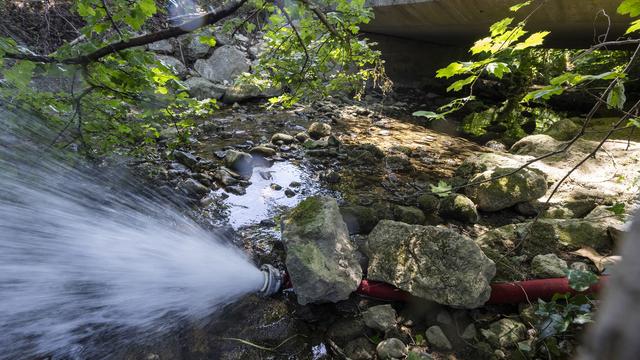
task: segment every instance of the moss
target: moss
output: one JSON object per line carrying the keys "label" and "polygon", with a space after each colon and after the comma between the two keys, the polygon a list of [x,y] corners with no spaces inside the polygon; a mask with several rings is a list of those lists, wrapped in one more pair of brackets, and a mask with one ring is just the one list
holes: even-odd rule
{"label": "moss", "polygon": [[303,201],[295,208],[291,212],[289,216],[289,221],[293,222],[300,226],[305,226],[313,222],[316,216],[320,211],[322,207],[322,203],[320,199],[316,197],[309,197]]}

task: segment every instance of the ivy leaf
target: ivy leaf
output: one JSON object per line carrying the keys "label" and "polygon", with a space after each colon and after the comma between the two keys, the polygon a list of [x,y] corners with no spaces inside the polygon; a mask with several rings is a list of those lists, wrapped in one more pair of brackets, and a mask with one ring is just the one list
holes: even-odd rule
{"label": "ivy leaf", "polygon": [[590,271],[586,271],[576,270],[571,269],[567,271],[567,276],[569,285],[572,289],[580,292],[588,290],[592,285],[598,282],[598,277]]}
{"label": "ivy leaf", "polygon": [[199,37],[200,44],[201,43],[207,45],[211,47],[215,47],[217,42],[214,36],[207,35],[203,35]]}
{"label": "ivy leaf", "polygon": [[454,91],[459,91],[464,87],[472,83],[478,78],[475,74],[464,79],[456,81],[447,88],[447,92]]}
{"label": "ivy leaf", "polygon": [[452,62],[454,63],[450,63],[447,67],[439,69],[436,74],[437,79],[438,78],[450,78],[450,77],[464,73],[466,71],[465,68],[464,64],[463,64],[459,62]]}
{"label": "ivy leaf", "polygon": [[509,8],[510,11],[515,12],[516,12],[522,8],[527,6],[531,4],[531,1],[525,1],[527,2],[520,3],[513,6]]}
{"label": "ivy leaf", "polygon": [[509,25],[513,22],[514,18],[505,18],[495,23],[490,26],[490,32],[492,37],[495,37],[504,33],[505,33],[508,28]]}
{"label": "ivy leaf", "polygon": [[624,0],[619,6],[617,10],[618,13],[622,15],[627,15],[627,14],[631,17],[635,17],[639,15],[640,15],[640,0]]}
{"label": "ivy leaf", "polygon": [[514,50],[521,50],[532,47],[536,47],[543,44],[545,37],[551,32],[547,31],[543,31],[541,32],[537,32],[529,36],[526,40],[522,42],[517,44],[514,48]]}
{"label": "ivy leaf", "polygon": [[448,197],[451,193],[452,187],[447,182],[440,180],[437,185],[430,185],[431,191],[434,194],[440,197]]}
{"label": "ivy leaf", "polygon": [[617,109],[622,110],[626,101],[625,88],[623,82],[619,80],[613,88],[608,95],[607,100],[607,104],[609,108],[613,108]]}
{"label": "ivy leaf", "polygon": [[488,64],[486,68],[488,73],[489,73],[495,76],[500,79],[502,79],[505,73],[509,73],[511,71],[510,70],[507,64],[500,62],[493,62]]}

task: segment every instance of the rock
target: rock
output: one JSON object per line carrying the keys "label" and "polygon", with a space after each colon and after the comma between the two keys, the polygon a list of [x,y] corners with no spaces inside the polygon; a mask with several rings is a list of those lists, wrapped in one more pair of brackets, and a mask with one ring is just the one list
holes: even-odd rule
{"label": "rock", "polygon": [[464,330],[460,336],[463,340],[470,341],[474,340],[477,334],[477,331],[475,325],[471,322]]}
{"label": "rock", "polygon": [[229,150],[226,154],[224,161],[226,166],[231,169],[236,171],[242,175],[251,175],[253,168],[253,159],[250,154],[234,150]]}
{"label": "rock", "polygon": [[432,226],[411,225],[389,220],[381,220],[369,235],[366,253],[370,260],[368,270],[368,279],[387,282],[416,296],[445,305],[468,308],[475,308],[481,306],[488,300],[491,291],[489,283],[495,274],[495,265],[472,240],[451,230]]}
{"label": "rock", "polygon": [[474,203],[470,199],[463,195],[459,194],[454,194],[443,199],[440,204],[440,215],[444,217],[468,223],[476,223],[480,219]]}
{"label": "rock", "polygon": [[284,222],[284,228],[282,236],[286,249],[286,265],[299,303],[303,305],[310,303],[325,302],[335,302],[347,299],[351,293],[357,288],[362,278],[362,270],[356,258],[354,245],[350,241],[347,227],[342,218],[336,200],[330,197],[314,196],[306,199],[290,212]]}
{"label": "rock", "polygon": [[520,167],[522,164],[522,160],[511,154],[486,153],[466,158],[462,164],[456,169],[455,174],[456,177],[462,179],[464,183],[480,173],[499,167]]}
{"label": "rock", "polygon": [[503,348],[515,347],[519,341],[525,340],[527,335],[526,326],[521,322],[511,319],[505,318],[490,324],[489,328],[490,334],[483,330],[483,334],[492,345],[496,347],[505,347]]}
{"label": "rock", "polygon": [[270,186],[272,190],[278,191],[282,190],[282,186],[278,184],[274,183],[273,182]]}
{"label": "rock", "polygon": [[289,185],[289,187],[293,188],[297,188],[301,187],[302,184],[300,182],[296,181],[292,181]]}
{"label": "rock", "polygon": [[297,193],[293,190],[289,188],[286,188],[284,192],[285,196],[289,198],[294,197],[296,194]]}
{"label": "rock", "polygon": [[365,335],[365,325],[361,319],[340,319],[333,322],[327,331],[326,336],[334,341],[340,345],[345,345],[350,341]]}
{"label": "rock", "polygon": [[535,200],[545,195],[547,191],[547,183],[545,178],[539,173],[530,169],[523,169],[511,175],[492,181],[487,181],[492,178],[508,174],[518,168],[494,168],[496,169],[486,171],[471,178],[470,182],[476,182],[486,181],[475,186],[470,186],[465,189],[466,195],[477,205],[479,210],[491,212],[508,208],[521,202],[525,202]]}
{"label": "rock", "polygon": [[583,262],[582,262],[577,261],[570,264],[570,269],[580,271],[591,271],[589,265]]}
{"label": "rock", "polygon": [[265,157],[270,157],[276,155],[276,150],[266,146],[258,146],[251,148],[250,153],[250,154]]}
{"label": "rock", "polygon": [[230,45],[226,45],[216,49],[209,59],[198,59],[194,65],[194,69],[203,77],[213,82],[232,82],[239,75],[250,70],[250,66],[249,61],[244,53],[238,49]]}
{"label": "rock", "polygon": [[246,193],[246,189],[243,187],[239,185],[231,185],[233,186],[229,186],[225,187],[225,191],[237,195],[245,195]]}
{"label": "rock", "polygon": [[237,184],[239,181],[236,176],[233,176],[237,174],[234,174],[230,173],[227,169],[218,169],[213,173],[213,177],[224,186],[229,186]]}
{"label": "rock", "polygon": [[581,130],[581,126],[578,125],[571,120],[565,118],[558,121],[552,124],[543,134],[550,136],[556,140],[565,141],[571,140]]}
{"label": "rock", "polygon": [[347,343],[343,350],[350,360],[372,360],[375,351],[375,347],[366,337],[360,337]]}
{"label": "rock", "polygon": [[313,122],[310,126],[307,132],[312,139],[317,140],[324,137],[328,137],[331,133],[332,129],[330,125],[325,123],[317,122]]}
{"label": "rock", "polygon": [[183,82],[190,96],[198,100],[213,99],[221,99],[227,89],[224,86],[212,83],[208,80],[201,77],[192,77]]}
{"label": "rock", "polygon": [[148,49],[151,51],[158,53],[165,54],[169,54],[173,53],[174,49],[173,45],[171,41],[164,39],[166,40],[162,40],[155,42],[154,42],[148,45]]}
{"label": "rock", "polygon": [[282,133],[277,133],[272,136],[271,141],[274,144],[281,144],[279,143],[286,144],[290,144],[294,142],[294,137],[290,135]]}
{"label": "rock", "polygon": [[561,148],[564,143],[557,140],[548,135],[540,134],[538,135],[532,135],[522,138],[511,147],[510,152],[519,155],[527,155],[536,157],[548,154]]}
{"label": "rock", "polygon": [[379,219],[375,211],[370,207],[355,205],[348,205],[340,208],[340,211],[347,226],[350,234],[368,234],[376,225]]}
{"label": "rock", "polygon": [[[584,246],[589,246],[600,251],[611,248],[611,239],[608,232],[608,225],[602,222],[586,219],[541,219],[530,226],[530,233],[527,240],[523,245],[525,251],[531,255],[546,254],[557,251],[560,245],[568,250],[576,250]],[[521,226],[520,233],[526,230],[524,226],[531,223],[526,223]]]}
{"label": "rock", "polygon": [[383,305],[374,306],[369,308],[364,312],[362,314],[363,319],[366,326],[372,329],[377,330],[384,332],[396,326],[396,312],[389,304]]}
{"label": "rock", "polygon": [[406,345],[399,339],[395,338],[391,338],[382,341],[377,345],[376,350],[379,359],[383,360],[404,359],[408,352]]}
{"label": "rock", "polygon": [[188,75],[188,71],[185,65],[179,60],[173,57],[166,55],[156,55],[155,58],[159,61],[166,67],[174,73],[177,77],[183,78]]}
{"label": "rock", "polygon": [[235,84],[227,89],[222,99],[224,103],[231,104],[238,102],[242,102],[251,99],[264,98],[268,98],[278,96],[282,93],[279,89],[271,88],[262,90],[258,86],[250,84],[240,83],[239,84]]}
{"label": "rock", "polygon": [[434,195],[430,194],[424,194],[419,196],[417,200],[418,206],[420,209],[427,213],[433,213],[437,212],[440,204],[440,198]]}
{"label": "rock", "polygon": [[180,163],[188,167],[194,171],[197,167],[197,163],[198,165],[199,158],[194,155],[190,153],[184,152],[185,151],[174,150],[173,153],[174,158]]}
{"label": "rock", "polygon": [[399,205],[394,207],[394,219],[401,222],[409,224],[416,224],[420,225],[425,223],[426,218],[423,212],[419,209],[415,207],[407,206],[401,206]]}
{"label": "rock", "polygon": [[390,155],[385,158],[385,163],[387,168],[392,171],[397,172],[409,172],[414,169],[408,156],[402,153],[395,153],[397,154]]}
{"label": "rock", "polygon": [[557,255],[553,254],[540,255],[536,255],[532,260],[531,265],[531,271],[535,277],[543,279],[548,278],[555,278],[567,276],[565,272],[568,269],[566,261],[562,260]]}
{"label": "rock", "polygon": [[435,348],[443,350],[451,350],[452,346],[449,340],[439,326],[432,326],[426,330],[425,337],[428,343],[434,346]]}
{"label": "rock", "polygon": [[196,180],[190,178],[181,183],[180,188],[187,196],[194,198],[199,198],[205,195],[209,192],[209,188],[208,188]]}
{"label": "rock", "polygon": [[332,184],[336,184],[340,182],[341,178],[338,172],[334,171],[329,171],[323,178],[327,183]]}
{"label": "rock", "polygon": [[212,35],[207,31],[196,33],[192,33],[178,39],[183,43],[181,48],[185,56],[188,60],[193,61],[200,59],[208,55],[211,48],[209,45],[203,43],[200,39],[200,35]]}
{"label": "rock", "polygon": [[277,225],[275,221],[272,219],[264,219],[258,224],[263,227],[274,227]]}
{"label": "rock", "polygon": [[491,140],[484,144],[484,146],[491,149],[495,151],[501,152],[505,152],[508,150],[507,149],[506,145],[496,140]]}
{"label": "rock", "polygon": [[295,135],[295,138],[298,142],[303,143],[309,139],[311,137],[305,132],[300,132]]}

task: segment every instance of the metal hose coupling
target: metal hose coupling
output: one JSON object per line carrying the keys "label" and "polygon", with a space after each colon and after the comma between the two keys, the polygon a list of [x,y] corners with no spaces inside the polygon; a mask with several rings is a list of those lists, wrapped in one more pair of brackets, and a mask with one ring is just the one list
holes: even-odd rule
{"label": "metal hose coupling", "polygon": [[260,296],[267,297],[275,294],[280,291],[283,285],[284,273],[273,266],[268,264],[263,264],[260,268],[264,276],[264,283],[262,287],[258,293]]}

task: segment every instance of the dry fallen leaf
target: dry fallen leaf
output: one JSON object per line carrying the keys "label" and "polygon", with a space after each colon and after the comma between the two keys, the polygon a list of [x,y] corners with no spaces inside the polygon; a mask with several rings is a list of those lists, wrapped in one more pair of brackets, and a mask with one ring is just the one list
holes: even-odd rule
{"label": "dry fallen leaf", "polygon": [[599,254],[596,250],[590,247],[586,246],[578,250],[571,253],[579,256],[587,258],[593,262],[600,273],[607,267],[615,264],[621,261],[622,257],[617,255],[611,256],[603,256]]}

